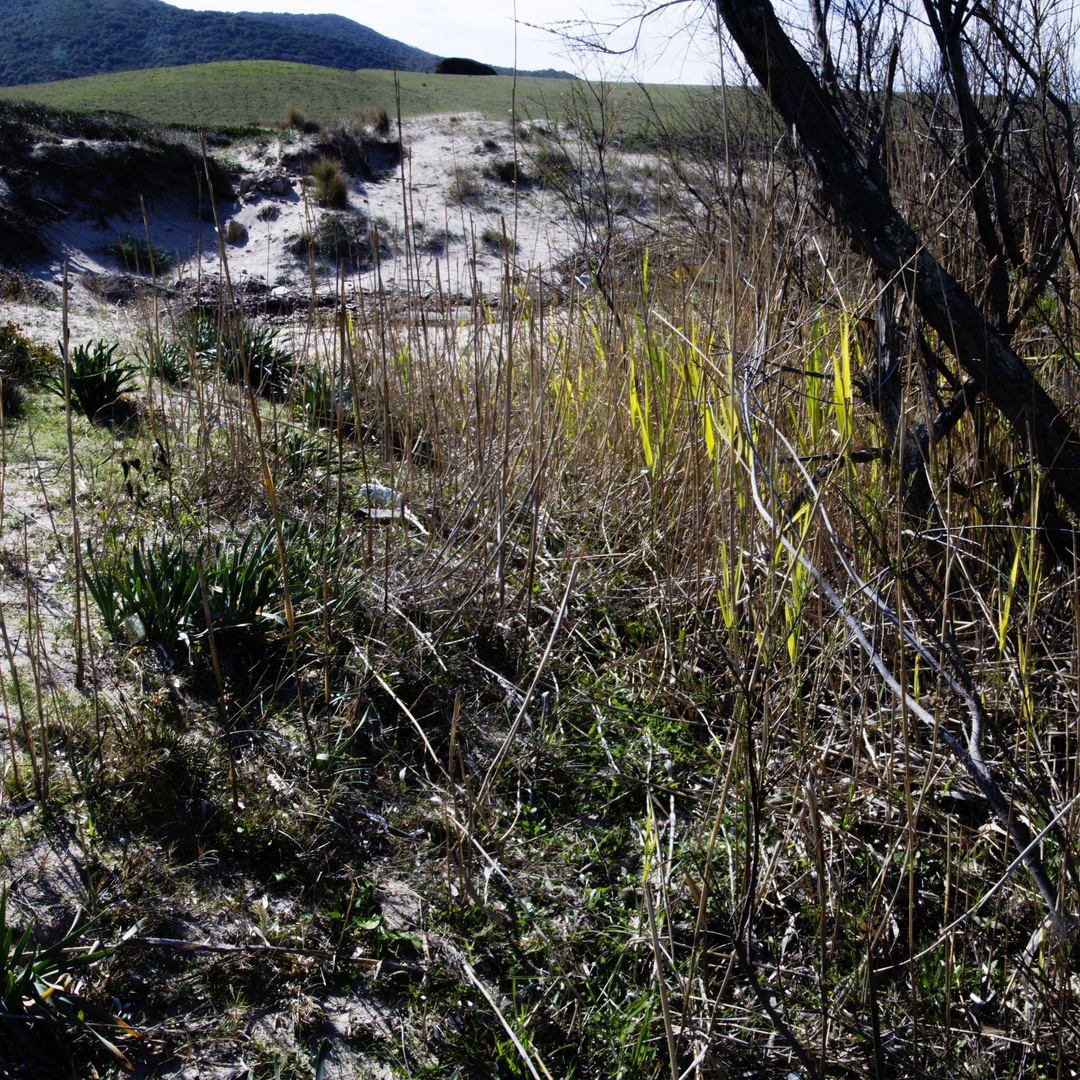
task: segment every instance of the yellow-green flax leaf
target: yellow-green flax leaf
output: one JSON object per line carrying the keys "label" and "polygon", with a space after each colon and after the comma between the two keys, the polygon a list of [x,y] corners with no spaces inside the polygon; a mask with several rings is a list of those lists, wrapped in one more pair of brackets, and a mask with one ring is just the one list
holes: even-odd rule
{"label": "yellow-green flax leaf", "polygon": [[632,426],[636,427],[640,432],[646,464],[650,470],[653,466],[653,457],[647,422],[648,400],[647,384],[644,389],[645,397],[645,412],[643,413],[638,395],[635,366],[631,357],[629,372],[629,401]]}

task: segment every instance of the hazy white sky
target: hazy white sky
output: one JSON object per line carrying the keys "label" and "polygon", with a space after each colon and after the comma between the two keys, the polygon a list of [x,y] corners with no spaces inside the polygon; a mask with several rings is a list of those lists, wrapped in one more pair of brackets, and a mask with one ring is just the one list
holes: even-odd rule
{"label": "hazy white sky", "polygon": [[[554,67],[593,77],[630,78],[653,82],[705,83],[715,81],[715,39],[709,14],[714,5],[703,0],[692,0],[664,10],[644,23],[638,48],[631,57],[601,57],[571,49],[555,34],[532,28],[591,18],[599,28],[620,23],[635,9],[634,1],[583,0],[517,0],[517,67],[528,70]],[[169,0],[175,7],[196,10],[340,14],[408,44],[442,56],[466,56],[489,63],[510,66],[514,61],[515,4],[511,0],[260,0]],[[629,47],[637,36],[637,23],[630,23],[613,39],[619,47]]]}

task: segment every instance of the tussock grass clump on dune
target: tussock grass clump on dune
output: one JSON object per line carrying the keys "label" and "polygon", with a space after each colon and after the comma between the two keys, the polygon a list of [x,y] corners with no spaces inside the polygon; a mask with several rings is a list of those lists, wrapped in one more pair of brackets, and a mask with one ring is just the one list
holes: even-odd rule
{"label": "tussock grass clump on dune", "polygon": [[171,268],[173,259],[168,251],[143,239],[124,234],[120,236],[106,248],[106,253],[131,272],[136,272],[147,275],[152,273],[159,274]]}
{"label": "tussock grass clump on dune", "polygon": [[316,204],[322,207],[336,209],[346,209],[348,205],[349,184],[340,162],[332,158],[322,157],[312,166],[312,174],[314,178],[313,196]]}
{"label": "tussock grass clump on dune", "polygon": [[369,108],[357,107],[350,109],[347,118],[342,125],[351,135],[358,136],[370,134],[382,139],[388,138],[391,130],[391,118],[384,104],[380,104]]}
{"label": "tussock grass clump on dune", "polygon": [[374,133],[381,138],[385,138],[390,134],[391,126],[391,119],[385,105],[380,104],[370,109],[367,115],[367,121],[370,125]]}
{"label": "tussock grass clump on dune", "polygon": [[480,240],[483,245],[494,251],[502,251],[506,248],[511,255],[518,251],[518,244],[512,236],[505,235],[502,229],[490,225],[483,228],[480,235]]}
{"label": "tussock grass clump on dune", "polygon": [[376,180],[385,176],[393,170],[400,161],[401,149],[399,141],[371,134],[366,123],[358,130],[347,122],[325,130],[314,149],[314,153],[325,159],[338,162],[342,172],[350,176],[369,181]]}
{"label": "tussock grass clump on dune", "polygon": [[316,122],[308,120],[304,110],[289,102],[285,107],[280,126],[285,129],[309,134],[318,132],[321,126]]}
{"label": "tussock grass clump on dune", "polygon": [[282,127],[291,128],[302,129],[306,121],[306,117],[303,111],[295,105],[290,103],[285,105],[284,116],[282,122]]}
{"label": "tussock grass clump on dune", "polygon": [[[372,265],[375,256],[374,239],[370,223],[364,215],[356,213],[329,213],[320,215],[313,230],[307,230],[292,237],[288,243],[288,250],[295,257],[306,262],[313,254],[318,260],[328,260],[351,269],[367,269]],[[380,238],[381,249],[386,252],[385,238]]]}
{"label": "tussock grass clump on dune", "polygon": [[483,171],[484,175],[505,184],[514,185],[522,189],[532,186],[534,180],[525,170],[523,162],[516,162],[512,159],[491,162],[485,166]]}
{"label": "tussock grass clump on dune", "polygon": [[447,202],[466,205],[471,204],[477,204],[482,200],[483,190],[477,169],[459,165],[452,168],[446,191]]}
{"label": "tussock grass clump on dune", "polygon": [[564,151],[546,146],[533,153],[528,159],[530,167],[543,184],[558,189],[564,187],[574,174],[575,166],[572,157]]}

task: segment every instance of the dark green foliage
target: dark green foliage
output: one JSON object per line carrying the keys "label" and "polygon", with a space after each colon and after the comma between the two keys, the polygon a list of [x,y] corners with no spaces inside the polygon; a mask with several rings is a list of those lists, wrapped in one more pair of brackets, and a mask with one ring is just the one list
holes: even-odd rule
{"label": "dark green foliage", "polygon": [[328,213],[321,217],[314,235],[308,232],[293,236],[288,243],[288,248],[295,257],[306,260],[310,253],[334,263],[341,263],[351,268],[366,269],[372,265],[374,253],[370,228],[367,218],[360,214],[348,214]]}
{"label": "dark green foliage", "polygon": [[467,58],[457,57],[450,57],[439,60],[435,65],[433,73],[448,75],[492,76],[497,74],[496,69],[490,65]]}
{"label": "dark green foliage", "polygon": [[277,344],[278,330],[270,327],[243,322],[239,327],[229,326],[221,339],[219,358],[220,369],[226,377],[240,384],[247,381],[256,392],[271,397],[282,395],[290,383],[294,368],[294,355]]}
{"label": "dark green foliage", "polygon": [[216,367],[218,362],[219,334],[214,324],[206,317],[195,314],[180,321],[171,335],[157,346],[144,351],[144,359],[156,375],[176,385],[183,385],[190,376],[193,363],[203,367]]}
{"label": "dark green foliage", "polygon": [[284,617],[273,609],[282,595],[281,580],[276,534],[272,528],[252,528],[238,548],[227,548],[220,553],[217,563],[210,570],[207,582],[209,606],[215,635],[252,637],[265,619],[284,626]]}
{"label": "dark green foliage", "polygon": [[559,149],[544,148],[533,155],[531,163],[541,182],[550,187],[560,190],[565,187],[574,175],[575,169],[573,162],[567,153]]}
{"label": "dark green foliage", "polygon": [[[491,251],[502,252],[504,245],[504,236],[501,230],[492,226],[486,226],[482,231],[480,239],[482,244]],[[507,235],[505,243],[511,253],[516,253],[518,246],[515,240]]]}
{"label": "dark green foliage", "polygon": [[288,431],[282,437],[271,444],[270,450],[281,459],[290,477],[295,480],[303,478],[326,457],[326,446],[324,441],[302,431]]}
{"label": "dark green foliage", "polygon": [[[72,403],[82,413],[92,420],[109,407],[115,405],[124,393],[133,389],[136,368],[115,355],[119,345],[107,346],[103,340],[94,343],[77,345],[69,349],[69,378]],[[48,376],[47,387],[62,398],[65,393],[63,371]]]}
{"label": "dark green foliage", "polygon": [[153,372],[159,377],[176,386],[183,386],[187,381],[191,372],[191,354],[180,341],[170,341],[162,344],[159,349],[150,349],[146,357]]}
{"label": "dark green foliage", "polygon": [[172,647],[182,638],[194,647],[208,629],[197,561],[202,558],[207,602],[215,635],[231,639],[253,641],[265,620],[280,622],[282,617],[273,610],[282,593],[275,530],[257,527],[250,530],[238,546],[223,546],[212,559],[201,548],[198,557],[190,554],[184,538],[164,538],[157,544],[134,543],[128,558],[114,565],[97,566],[88,541],[89,567],[86,575],[87,587],[100,612],[107,630],[115,638],[137,641],[145,638]]}
{"label": "dark green foliage", "polygon": [[399,71],[428,72],[437,57],[432,54],[379,34],[367,27],[343,16],[331,14],[305,14],[261,12],[253,17],[265,22],[275,23],[297,31],[321,35],[371,53],[370,61],[360,66],[368,68],[395,68]]}
{"label": "dark green foliage", "polygon": [[129,271],[142,274],[161,273],[169,269],[172,264],[172,258],[169,252],[142,239],[126,234],[122,234],[106,248],[106,253],[125,266]]}
{"label": "dark green foliage", "polygon": [[58,4],[51,0],[25,0],[0,6],[0,85],[16,85],[109,72],[227,60],[283,60],[352,70],[370,68],[428,71],[437,58],[347,19],[321,16],[246,15],[189,11],[141,0],[86,0],[77,4]]}
{"label": "dark green foliage", "polygon": [[59,1064],[68,1057],[66,1028],[89,1030],[115,1057],[121,1057],[115,1046],[93,1026],[132,1031],[120,1019],[73,991],[72,977],[78,977],[89,966],[107,957],[113,951],[87,942],[86,935],[94,923],[73,924],[68,932],[50,945],[32,944],[33,920],[18,937],[7,919],[7,886],[0,889],[0,1041],[12,1045],[28,1065],[35,1067],[47,1063]]}
{"label": "dark green foliage", "polygon": [[162,539],[157,546],[138,543],[133,546],[128,561],[115,567],[96,567],[88,540],[86,544],[91,566],[86,573],[87,588],[98,607],[107,630],[117,639],[139,640],[143,637],[172,644],[179,633],[192,627],[196,608],[201,602],[197,563],[190,557],[182,538],[177,540]]}
{"label": "dark green foliage", "polygon": [[526,188],[533,184],[533,178],[526,173],[523,163],[511,159],[491,162],[484,169],[484,175],[488,177],[510,185],[516,184],[519,188]]}
{"label": "dark green foliage", "polygon": [[351,429],[351,386],[339,387],[337,380],[322,367],[306,368],[293,383],[293,404],[302,411],[309,426],[315,429],[338,426],[339,416],[347,432]]}
{"label": "dark green foliage", "polygon": [[42,374],[59,362],[59,356],[47,346],[32,343],[21,331],[21,327],[10,321],[0,326],[0,363],[5,378],[11,377],[25,383]]}
{"label": "dark green foliage", "polygon": [[144,350],[143,359],[159,376],[177,385],[183,384],[190,375],[193,365],[204,371],[218,369],[230,380],[243,386],[245,379],[245,367],[253,389],[268,396],[276,396],[285,392],[292,378],[294,365],[293,353],[277,345],[278,331],[270,327],[244,322],[238,326],[231,321],[220,326],[206,314],[194,312],[180,321],[171,335],[157,346]]}
{"label": "dark green foliage", "polygon": [[20,415],[24,404],[23,390],[32,381],[42,375],[59,362],[59,356],[47,347],[30,342],[22,333],[20,327],[10,321],[0,326],[0,380],[2,384],[2,401],[5,414]]}

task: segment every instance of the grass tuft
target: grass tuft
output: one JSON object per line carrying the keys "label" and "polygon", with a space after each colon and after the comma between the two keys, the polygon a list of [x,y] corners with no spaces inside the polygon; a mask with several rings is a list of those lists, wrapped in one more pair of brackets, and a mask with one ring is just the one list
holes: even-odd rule
{"label": "grass tuft", "polygon": [[506,246],[511,254],[516,253],[518,249],[516,241],[511,237],[504,237],[503,231],[499,228],[488,225],[483,228],[480,237],[481,243],[490,250],[501,252]]}
{"label": "grass tuft", "polygon": [[153,273],[160,275],[172,267],[172,255],[164,249],[128,234],[123,234],[105,248],[105,253],[122,265],[130,272],[146,275]]}
{"label": "grass tuft", "polygon": [[533,185],[533,178],[525,171],[523,163],[510,159],[491,162],[483,168],[484,175],[501,183],[509,185],[515,185],[520,189],[525,189]]}
{"label": "grass tuft", "polygon": [[476,205],[482,200],[483,188],[479,180],[480,175],[478,169],[458,165],[452,169],[446,191],[447,202],[463,205]]}
{"label": "grass tuft", "polygon": [[321,157],[311,169],[314,179],[313,198],[320,207],[345,210],[348,204],[349,185],[339,161],[326,157]]}

